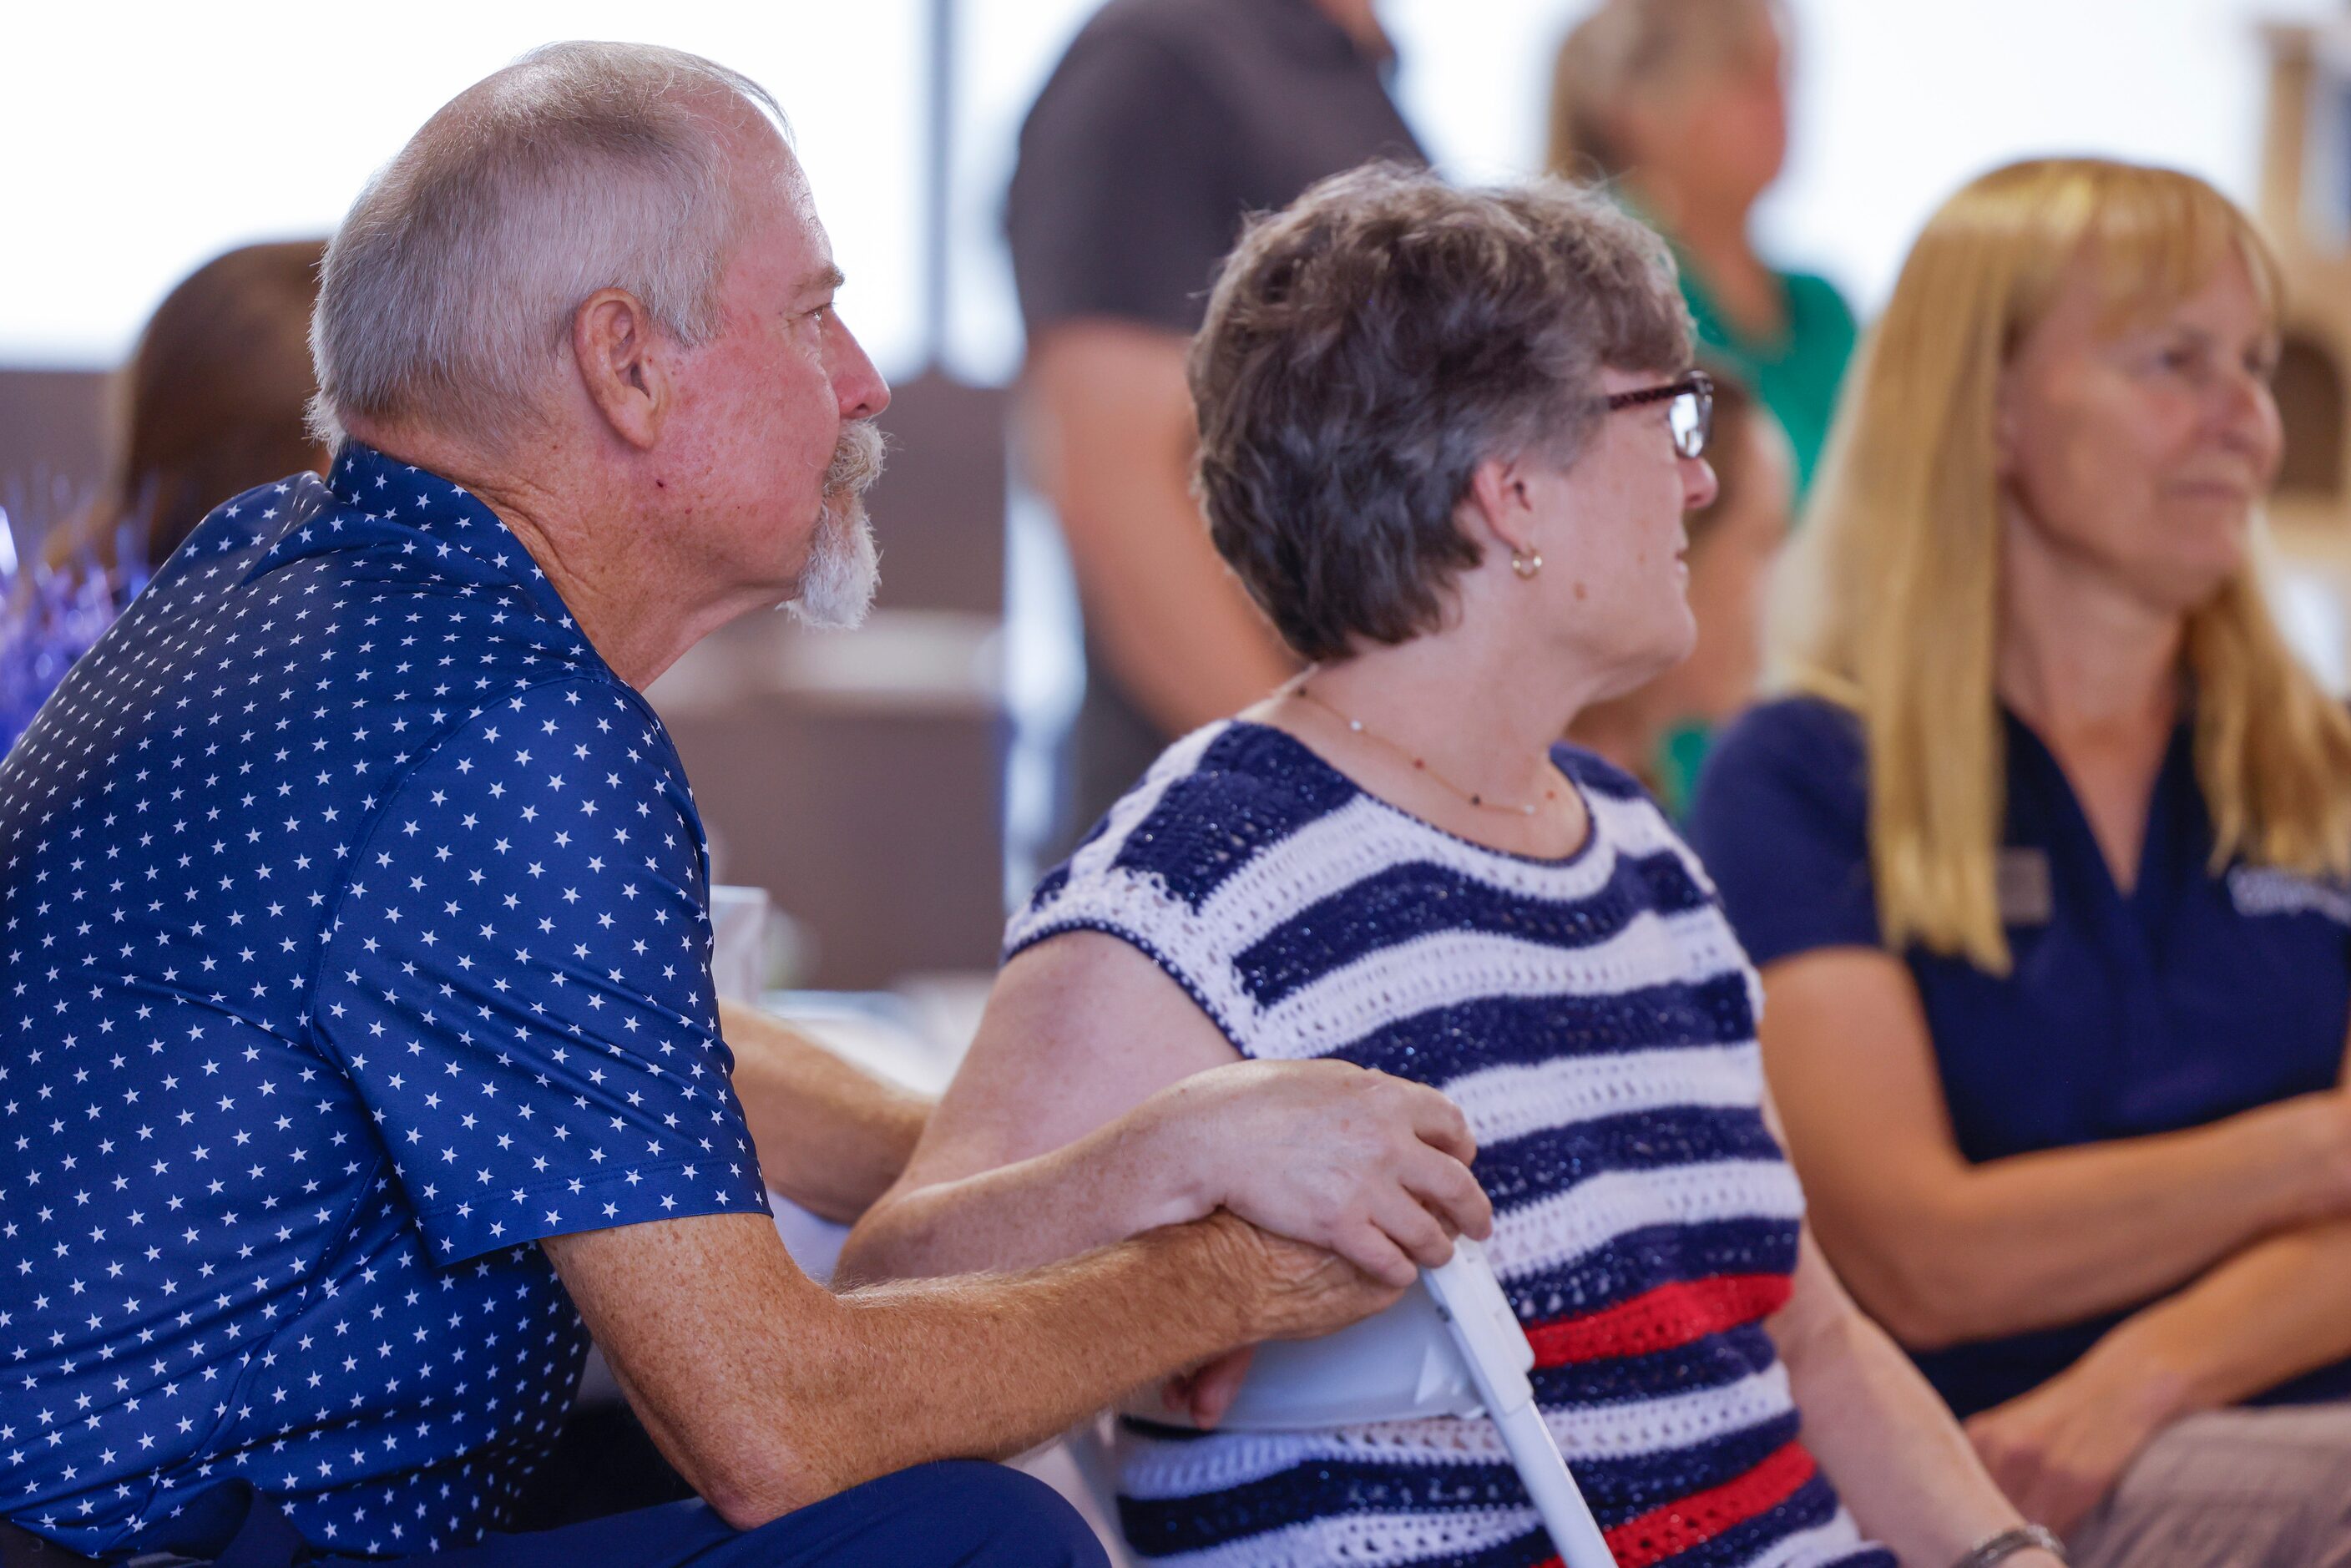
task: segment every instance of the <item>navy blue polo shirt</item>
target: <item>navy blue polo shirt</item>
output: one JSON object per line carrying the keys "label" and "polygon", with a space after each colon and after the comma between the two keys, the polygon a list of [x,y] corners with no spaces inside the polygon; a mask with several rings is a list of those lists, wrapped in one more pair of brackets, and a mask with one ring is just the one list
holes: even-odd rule
{"label": "navy blue polo shirt", "polygon": [[[2139,873],[2130,893],[2119,891],[2057,761],[2024,723],[2004,715],[2008,790],[2001,866],[2013,972],[2005,978],[1914,946],[1903,956],[1917,987],[1959,1150],[1970,1162],[2193,1127],[2341,1082],[2351,1009],[2351,899],[2342,888],[2244,864],[2211,873],[2212,828],[2195,778],[2189,726],[2176,730],[2155,784]],[[1868,854],[1865,739],[1853,714],[1813,698],[1763,704],[1726,730],[1699,780],[1688,835],[1719,887],[1737,933],[1759,967],[1817,947],[1881,946]],[[1962,1417],[2023,1393],[2067,1367],[2127,1312],[2080,1323],[1920,1354],[1920,1367]],[[2351,1395],[2351,1363],[2304,1375],[2267,1397],[2294,1401]]]}
{"label": "navy blue polo shirt", "polygon": [[55,694],[0,767],[0,1511],[16,1523],[93,1554],[124,1547],[211,1485],[241,1479],[275,1496],[309,1540],[334,1552],[407,1554],[470,1542],[496,1523],[562,1420],[586,1345],[581,1323],[536,1240],[555,1234],[764,1205],[708,979],[707,857],[680,765],[653,713],[597,656],[520,543],[483,503],[447,482],[354,445],[326,484],[308,475],[240,497],[208,517]]}

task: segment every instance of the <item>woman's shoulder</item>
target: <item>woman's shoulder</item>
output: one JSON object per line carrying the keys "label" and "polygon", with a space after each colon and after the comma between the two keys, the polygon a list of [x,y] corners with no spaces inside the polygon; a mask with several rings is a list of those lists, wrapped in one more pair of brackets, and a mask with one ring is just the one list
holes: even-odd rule
{"label": "woman's shoulder", "polygon": [[1820,947],[1875,945],[1878,925],[1870,866],[1866,749],[1862,725],[1854,712],[1817,696],[1798,696],[1761,704],[1725,727],[1701,771],[1687,824],[1688,839],[1712,876],[1734,930],[1758,967]]}
{"label": "woman's shoulder", "polygon": [[1799,813],[1816,825],[1833,822],[1851,833],[1865,830],[1868,794],[1866,739],[1858,715],[1837,704],[1815,695],[1794,695],[1760,703],[1726,726],[1713,741],[1693,793],[1687,831],[1702,855],[1719,848],[1727,832],[1781,831],[1793,824],[1779,820]]}
{"label": "woman's shoulder", "polygon": [[1279,729],[1245,721],[1228,720],[1210,725],[1174,743],[1112,808],[1066,862],[1048,875],[1030,902],[1030,910],[1094,886],[1143,883],[1174,902],[1196,910],[1217,887],[1318,821],[1347,805],[1361,790],[1301,743]]}
{"label": "woman's shoulder", "polygon": [[1859,717],[1850,708],[1815,695],[1793,695],[1756,703],[1722,727],[1708,752],[1708,767],[1726,760],[1739,766],[1792,766],[1809,770],[1842,771],[1866,758],[1866,740]]}
{"label": "woman's shoulder", "polygon": [[1648,790],[1632,773],[1586,747],[1567,740],[1554,743],[1550,751],[1554,765],[1588,794],[1597,794],[1614,800],[1634,801],[1650,799]]}

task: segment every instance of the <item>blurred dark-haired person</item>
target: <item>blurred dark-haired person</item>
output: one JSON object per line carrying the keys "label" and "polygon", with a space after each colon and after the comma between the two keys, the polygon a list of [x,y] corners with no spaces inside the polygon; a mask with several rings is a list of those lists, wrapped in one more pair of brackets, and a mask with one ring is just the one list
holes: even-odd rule
{"label": "blurred dark-haired person", "polygon": [[1701,780],[1691,832],[1763,977],[1765,1060],[1826,1249],[1862,1301],[1912,1353],[2027,1514],[2072,1532],[2088,1563],[2303,1563],[2351,1559],[2351,1096],[2343,1089],[2351,977],[2351,720],[2294,657],[2272,620],[2254,570],[2255,514],[2282,456],[2272,390],[2281,298],[2275,263],[2247,217],[2190,175],[2103,161],[2016,163],[1973,181],[1931,217],[1906,263],[1850,399],[1813,521],[1791,549],[1788,659],[1800,695],[1758,708],[1727,730]]}
{"label": "blurred dark-haired person", "polygon": [[[1914,1368],[1852,1306],[1803,1233],[1802,1193],[1771,1132],[1753,1030],[1752,975],[1695,860],[1630,777],[1557,738],[1584,705],[1634,687],[1689,651],[1682,517],[1711,500],[1708,394],[1662,243],[1604,198],[1558,182],[1479,193],[1377,167],[1332,178],[1249,231],[1218,282],[1191,361],[1202,493],[1216,545],[1308,668],[1279,694],[1177,741],[1017,915],[979,1036],[899,1182],[852,1234],[845,1268],[904,1275],[1042,1262],[1137,1231],[1224,1179],[1209,1150],[1142,1146],[1121,1131],[1153,1094],[1213,1097],[1249,1148],[1281,1147],[1296,1075],[1385,1070],[1443,1090],[1468,1118],[1494,1230],[1488,1255],[1537,1350],[1536,1396],[1620,1563],[1667,1565],[2049,1563]],[[1200,1565],[1535,1564],[1550,1549],[1490,1421],[1445,1417],[1217,1436],[1129,1420],[1118,1439],[1122,1521],[1138,1554]],[[1238,1356],[1207,1365],[1165,1392],[1199,1420],[1222,1411],[1246,1366]],[[1423,1200],[1458,1204],[1457,1173],[1416,1155],[1404,1185]],[[1403,1233],[1439,1237],[1406,1211]]]}
{"label": "blurred dark-haired person", "polygon": [[1762,660],[1764,605],[1771,570],[1789,530],[1793,476],[1789,444],[1775,420],[1726,373],[1713,376],[1713,424],[1707,458],[1718,479],[1716,498],[1686,517],[1687,596],[1696,628],[1690,655],[1632,692],[1589,706],[1579,713],[1568,737],[1636,777],[1676,821],[1685,814],[1711,729],[1744,709],[1756,695]]}
{"label": "blurred dark-haired person", "polygon": [[1852,312],[1832,283],[1815,274],[1779,269],[1757,255],[1750,234],[1752,208],[1782,171],[1788,146],[1786,11],[1780,0],[1604,0],[1571,31],[1557,55],[1550,114],[1549,167],[1572,180],[1604,179],[1673,243],[1703,352],[1741,379],[1771,411],[1792,441],[1799,497],[1808,489],[1834,413],[1836,395],[1857,335]]}
{"label": "blurred dark-haired person", "polygon": [[1025,461],[1065,535],[1084,612],[1087,688],[1071,743],[1072,802],[1061,840],[1063,847],[1133,784],[1169,739],[1257,700],[1295,672],[1294,661],[1213,553],[1187,481],[1195,436],[1183,363],[1219,261],[1230,249],[1248,214],[1280,208],[1316,180],[1376,158],[1420,162],[1421,150],[1386,90],[1395,55],[1371,0],[1111,0],[1078,33],[1026,118],[1006,207],[1006,226],[1029,347],[1020,385]]}

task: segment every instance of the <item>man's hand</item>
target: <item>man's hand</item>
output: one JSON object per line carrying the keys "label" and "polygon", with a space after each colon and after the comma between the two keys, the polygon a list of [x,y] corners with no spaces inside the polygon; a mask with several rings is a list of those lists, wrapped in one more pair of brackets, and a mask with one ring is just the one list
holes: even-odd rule
{"label": "man's hand", "polygon": [[1405,1287],[1368,1274],[1344,1258],[1322,1248],[1269,1232],[1224,1209],[1196,1222],[1211,1238],[1216,1269],[1229,1281],[1249,1343],[1280,1339],[1312,1339],[1333,1332],[1393,1304]]}
{"label": "man's hand", "polygon": [[1396,1291],[1414,1283],[1419,1268],[1439,1266],[1451,1257],[1454,1234],[1490,1235],[1492,1206],[1468,1168],[1476,1155],[1476,1142],[1459,1109],[1435,1089],[1343,1062],[1245,1061],[1198,1073],[1156,1093],[1135,1111],[1139,1133],[1197,1213],[1224,1208],[1263,1229],[1337,1255]]}
{"label": "man's hand", "polygon": [[2179,1413],[2167,1380],[2151,1372],[2124,1365],[2122,1357],[2093,1350],[2086,1357],[2038,1388],[1966,1421],[1964,1429],[1994,1479],[2024,1516],[2064,1535],[2071,1531],[2103,1500],[2146,1443]]}
{"label": "man's hand", "polygon": [[[1394,1303],[1405,1288],[1365,1273],[1342,1257],[1242,1222],[1229,1210],[1219,1210],[1200,1224],[1223,1238],[1228,1232],[1239,1273],[1263,1293],[1259,1339],[1306,1339],[1334,1332]],[[1237,1396],[1254,1357],[1254,1343],[1217,1356],[1165,1381],[1160,1399],[1168,1410],[1204,1430],[1216,1426]]]}

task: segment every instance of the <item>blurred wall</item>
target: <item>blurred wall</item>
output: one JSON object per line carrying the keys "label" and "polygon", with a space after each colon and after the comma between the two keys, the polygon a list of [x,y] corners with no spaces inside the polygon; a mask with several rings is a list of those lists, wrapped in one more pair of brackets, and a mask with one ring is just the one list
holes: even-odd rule
{"label": "blurred wall", "polygon": [[17,550],[27,551],[60,508],[47,499],[37,498],[28,509],[9,491],[12,486],[27,492],[55,488],[78,497],[97,482],[103,462],[103,426],[108,374],[99,371],[0,369],[0,507],[9,510]]}

